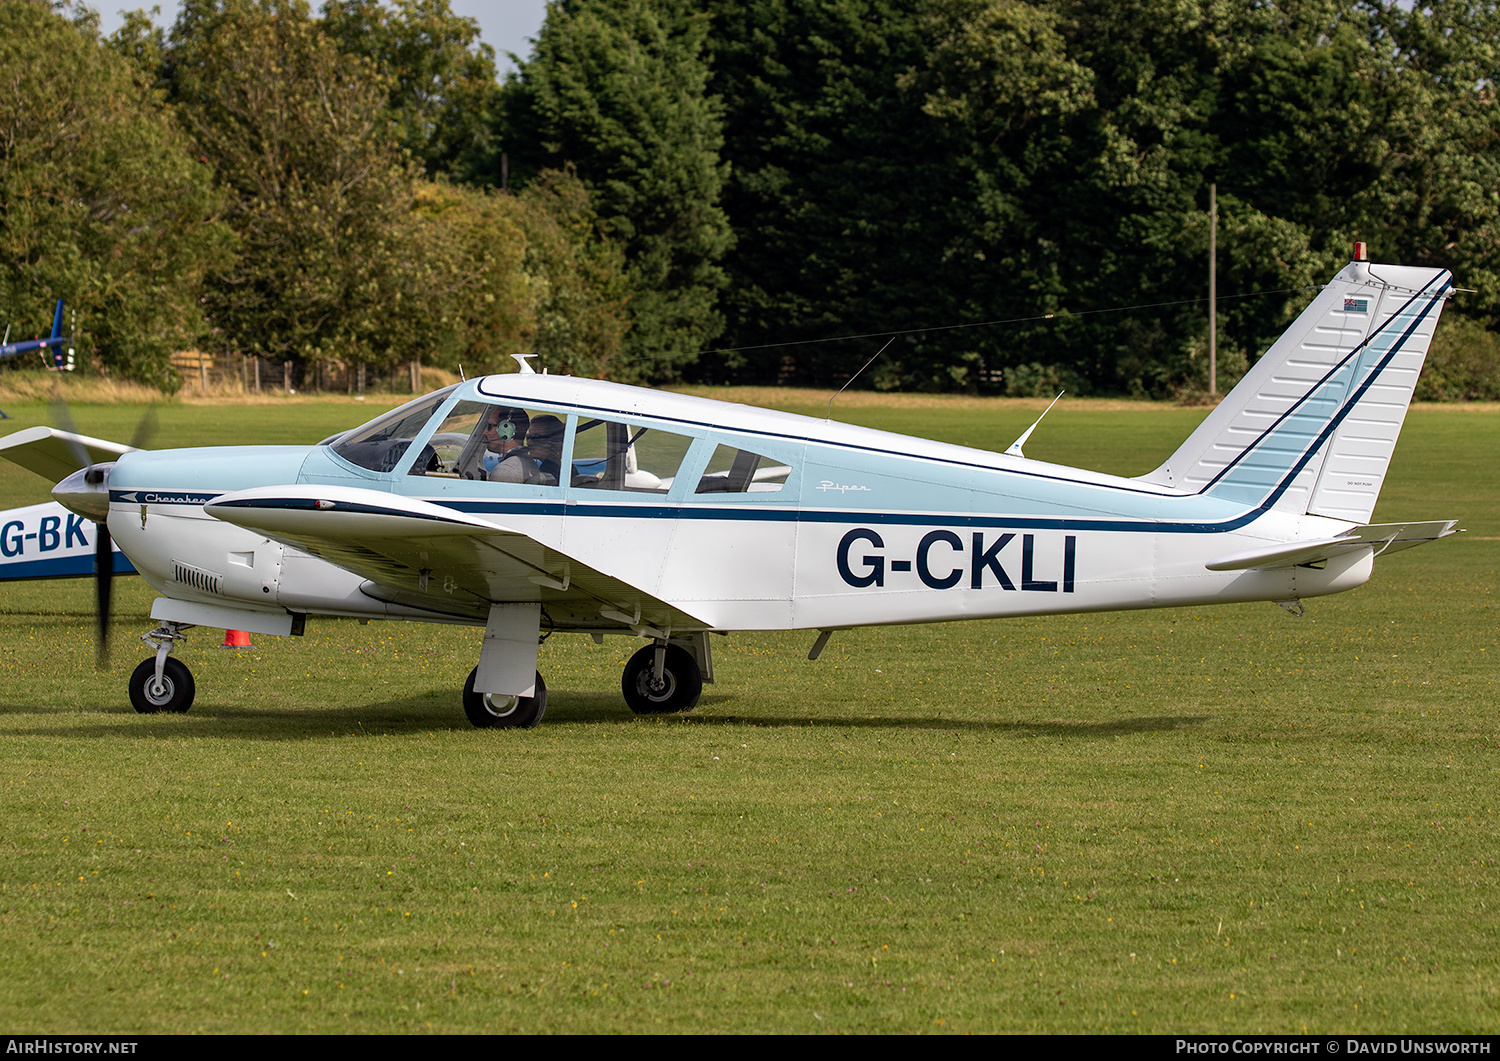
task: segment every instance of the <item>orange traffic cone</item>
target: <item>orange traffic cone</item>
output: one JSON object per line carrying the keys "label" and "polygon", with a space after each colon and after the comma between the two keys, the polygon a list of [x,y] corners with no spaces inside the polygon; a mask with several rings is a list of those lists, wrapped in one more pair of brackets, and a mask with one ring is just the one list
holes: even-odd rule
{"label": "orange traffic cone", "polygon": [[248,632],[239,630],[226,630],[225,638],[220,647],[225,648],[253,647],[249,638]]}

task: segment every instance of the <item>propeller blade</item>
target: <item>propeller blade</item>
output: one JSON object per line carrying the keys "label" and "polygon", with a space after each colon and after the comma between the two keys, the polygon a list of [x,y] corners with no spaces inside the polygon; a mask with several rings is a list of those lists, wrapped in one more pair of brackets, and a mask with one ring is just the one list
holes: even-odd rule
{"label": "propeller blade", "polygon": [[154,401],[142,416],[138,423],[130,444],[134,449],[147,449],[158,428],[158,418]]}
{"label": "propeller blade", "polygon": [[98,629],[96,666],[101,670],[108,668],[110,616],[113,570],[113,554],[111,538],[106,523],[96,523],[97,530],[95,554],[95,582]]}
{"label": "propeller blade", "polygon": [[[60,383],[54,381],[53,397],[50,404],[52,418],[58,427],[72,435],[76,435],[78,432],[67,403],[63,396]],[[68,444],[74,459],[80,467],[87,467],[95,462],[84,446],[74,438],[68,438]]]}

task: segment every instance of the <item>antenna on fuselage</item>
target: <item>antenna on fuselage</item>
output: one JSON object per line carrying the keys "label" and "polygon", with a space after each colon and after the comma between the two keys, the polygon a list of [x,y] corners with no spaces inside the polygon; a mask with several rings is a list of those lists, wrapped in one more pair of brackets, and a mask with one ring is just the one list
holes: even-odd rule
{"label": "antenna on fuselage", "polygon": [[1031,426],[1027,428],[1011,446],[1005,451],[1005,455],[1024,457],[1023,447],[1033,432],[1047,414],[1066,392],[1061,390],[1059,393]]}
{"label": "antenna on fuselage", "polygon": [[831,420],[831,412],[834,401],[868,366],[874,362],[897,337],[893,336],[873,356],[862,365],[830,399],[825,420]]}
{"label": "antenna on fuselage", "polygon": [[519,372],[522,374],[536,374],[534,369],[529,364],[528,359],[538,355],[533,354],[513,354],[509,356],[519,364]]}

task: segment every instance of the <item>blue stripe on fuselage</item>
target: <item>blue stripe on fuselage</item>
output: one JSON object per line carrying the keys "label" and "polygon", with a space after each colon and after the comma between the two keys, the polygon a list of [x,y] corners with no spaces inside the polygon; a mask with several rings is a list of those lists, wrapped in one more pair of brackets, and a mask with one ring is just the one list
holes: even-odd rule
{"label": "blue stripe on fuselage", "polygon": [[781,508],[758,509],[748,505],[732,507],[623,504],[614,505],[456,500],[449,498],[425,497],[418,500],[461,512],[497,517],[513,513],[518,515],[610,518],[707,520],[767,522],[854,523],[865,524],[1113,531],[1137,533],[1224,533],[1239,529],[1263,515],[1264,509],[1252,509],[1225,521],[1168,521],[1076,518],[990,514],[895,512],[871,510],[824,510]]}
{"label": "blue stripe on fuselage", "polygon": [[[12,562],[0,564],[0,581],[85,577],[94,575],[94,558],[90,553],[39,560]],[[135,574],[136,570],[124,554],[116,550],[112,553],[114,560],[114,574]]]}

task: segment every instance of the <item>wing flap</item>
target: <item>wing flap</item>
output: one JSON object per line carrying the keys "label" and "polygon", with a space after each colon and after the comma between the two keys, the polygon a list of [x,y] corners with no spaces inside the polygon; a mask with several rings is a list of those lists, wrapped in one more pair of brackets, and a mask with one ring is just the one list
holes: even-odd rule
{"label": "wing flap", "polygon": [[209,514],[300,549],[372,581],[371,595],[441,612],[480,613],[492,602],[541,602],[556,627],[575,629],[679,630],[708,627],[703,620],[637,586],[595,568],[527,534],[463,512],[411,498],[349,487],[300,486],[242,491],[220,496],[204,506]]}

